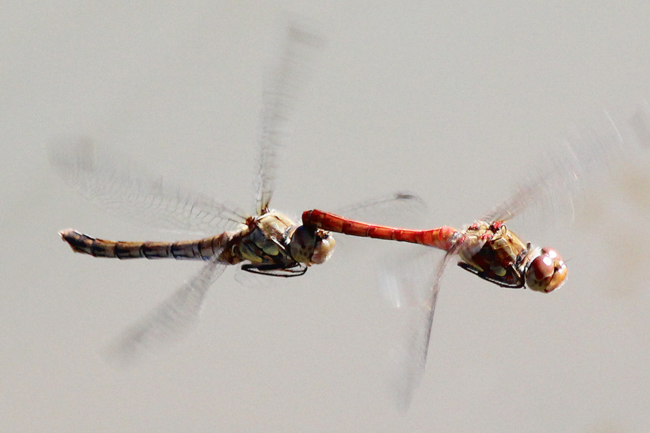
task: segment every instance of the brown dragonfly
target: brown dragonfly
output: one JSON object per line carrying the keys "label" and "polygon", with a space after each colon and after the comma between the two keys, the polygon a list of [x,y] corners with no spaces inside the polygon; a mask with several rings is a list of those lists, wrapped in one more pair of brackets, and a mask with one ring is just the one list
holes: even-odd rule
{"label": "brown dragonfly", "polygon": [[303,26],[293,23],[287,29],[281,53],[269,80],[265,83],[262,102],[259,167],[255,183],[255,215],[248,215],[235,207],[224,204],[209,197],[168,184],[121,160],[113,161],[88,139],[60,140],[49,148],[50,162],[61,176],[84,196],[108,212],[160,228],[219,234],[198,239],[173,242],[131,242],[104,240],[69,229],[60,231],[60,236],[76,252],[96,257],[126,259],[131,258],[197,260],[206,262],[202,269],[170,298],[148,316],[127,331],[112,348],[111,353],[125,360],[169,338],[195,321],[207,290],[229,265],[242,264],[241,269],[251,273],[277,277],[293,277],[303,275],[311,265],[324,263],[332,254],[336,242],[328,232],[299,224],[284,214],[269,208],[273,192],[278,149],[289,141],[298,90],[308,74],[313,55],[323,44],[323,38]]}
{"label": "brown dragonfly", "polygon": [[[166,230],[218,235],[173,242],[140,242],[104,240],[70,229],[62,230],[59,235],[76,252],[96,257],[126,259],[132,258],[194,260],[206,262],[203,268],[150,314],[126,330],[110,348],[109,355],[122,364],[180,334],[196,321],[207,290],[229,265],[241,264],[241,269],[249,274],[276,277],[294,277],[303,275],[312,265],[325,263],[334,251],[335,240],[327,231],[300,224],[284,214],[269,207],[274,189],[279,149],[288,143],[300,88],[306,81],[314,54],[323,46],[323,39],[311,30],[294,23],[288,27],[281,53],[263,93],[257,174],[255,180],[255,214],[251,215],[234,206],[166,182],[124,158],[104,151],[87,138],[59,140],[49,148],[50,162],[62,178],[83,196],[106,212],[151,227]],[[345,213],[355,215],[388,215],[421,213],[423,203],[415,196],[403,192],[346,207]],[[235,278],[246,285],[269,284],[258,279],[241,277],[240,272]]]}

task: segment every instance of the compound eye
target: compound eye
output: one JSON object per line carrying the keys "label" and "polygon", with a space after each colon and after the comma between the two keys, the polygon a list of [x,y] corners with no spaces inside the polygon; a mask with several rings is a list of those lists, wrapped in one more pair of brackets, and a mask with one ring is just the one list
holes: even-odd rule
{"label": "compound eye", "polygon": [[563,283],[567,274],[567,269],[566,265],[555,249],[545,247],[541,249],[541,254],[531,262],[526,272],[526,284],[531,290],[548,293],[560,287]]}
{"label": "compound eye", "polygon": [[316,244],[314,251],[311,257],[311,262],[315,264],[321,264],[328,260],[331,256],[333,252],[336,243],[334,238],[326,232],[320,232],[321,236],[319,236],[319,240]]}
{"label": "compound eye", "polygon": [[315,230],[300,226],[295,231],[292,236],[290,243],[290,251],[294,260],[307,265],[324,263],[331,255],[334,249],[335,243],[334,238],[327,233],[319,229]]}

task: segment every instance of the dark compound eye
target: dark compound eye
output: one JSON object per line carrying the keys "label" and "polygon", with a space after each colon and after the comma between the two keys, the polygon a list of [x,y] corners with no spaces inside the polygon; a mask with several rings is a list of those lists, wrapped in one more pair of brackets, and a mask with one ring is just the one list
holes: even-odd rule
{"label": "dark compound eye", "polygon": [[336,243],[334,238],[326,232],[319,230],[320,234],[318,241],[311,257],[311,262],[315,264],[321,264],[328,260],[333,252]]}
{"label": "dark compound eye", "polygon": [[292,257],[297,261],[308,265],[324,263],[332,254],[335,244],[334,238],[327,233],[319,229],[315,230],[299,226],[292,235],[290,248]]}
{"label": "dark compound eye", "polygon": [[568,271],[566,265],[557,251],[551,248],[546,247],[541,249],[540,255],[531,262],[526,272],[526,284],[531,290],[548,293],[560,287],[563,283],[566,277]]}

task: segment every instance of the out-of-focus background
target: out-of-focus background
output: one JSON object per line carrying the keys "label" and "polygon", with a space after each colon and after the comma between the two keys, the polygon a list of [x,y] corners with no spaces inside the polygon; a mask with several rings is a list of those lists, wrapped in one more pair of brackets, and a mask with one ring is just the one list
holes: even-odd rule
{"label": "out-of-focus background", "polygon": [[106,239],[169,239],[169,235],[111,218],[87,203],[58,178],[47,162],[46,143],[61,134],[83,134],[165,176],[244,207],[251,205],[259,105],[267,60],[286,14],[315,21],[329,42],[303,95],[292,146],[283,149],[273,206],[294,215],[311,208],[332,209],[397,190],[415,191],[429,204],[428,226],[467,224],[507,196],[526,168],[535,166],[541,154],[560,143],[571,125],[589,124],[605,107],[622,113],[650,92],[650,6],[647,2],[571,1],[524,5],[519,2],[242,2],[224,1],[84,3],[61,0],[50,2],[9,2],[0,16],[1,229],[0,270],[0,430],[5,432],[166,431],[367,431],[632,432],[650,429],[650,296],[647,279],[650,175],[643,163],[627,165],[599,190],[585,190],[586,203],[573,222],[539,230],[513,220],[511,228],[539,243],[555,246],[568,261],[571,276],[564,288],[550,295],[500,289],[454,267],[448,270],[438,302],[426,373],[407,414],[400,414],[385,389],[380,350],[387,308],[378,291],[373,265],[380,255],[392,253],[391,245],[365,240],[342,241],[330,263],[312,269],[303,277],[254,290],[234,281],[235,268],[227,270],[210,291],[199,325],[187,338],[123,371],[107,363],[101,352],[120,331],[154,307],[200,267],[197,263],[162,261],[110,261],[75,255],[58,239],[57,230],[72,227]]}

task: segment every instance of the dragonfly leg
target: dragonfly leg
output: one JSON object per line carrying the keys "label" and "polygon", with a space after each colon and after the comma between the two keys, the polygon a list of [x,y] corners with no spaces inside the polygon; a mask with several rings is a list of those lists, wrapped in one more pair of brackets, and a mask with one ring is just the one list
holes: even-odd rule
{"label": "dragonfly leg", "polygon": [[241,267],[242,270],[256,274],[267,275],[265,276],[288,277],[294,277],[304,275],[308,268],[306,265],[299,263],[290,267],[286,267],[286,265],[271,263],[266,263],[264,264],[243,264]]}
{"label": "dragonfly leg", "polygon": [[501,287],[515,289],[524,287],[524,282],[522,278],[521,281],[510,283],[503,280],[500,280],[493,277],[486,272],[476,267],[470,265],[464,262],[458,262],[457,265],[463,269],[485,280],[495,284]]}

